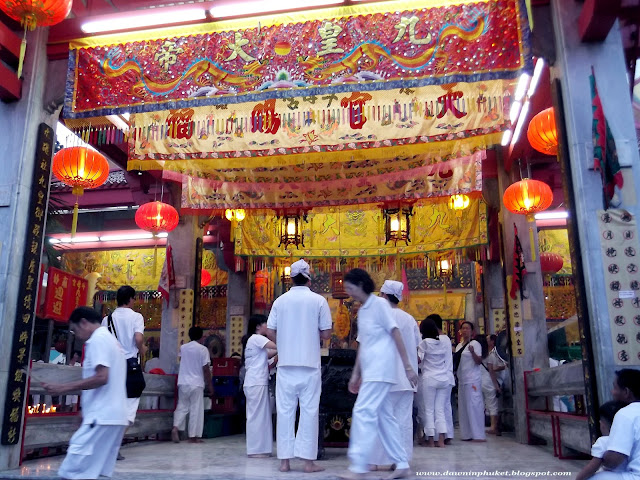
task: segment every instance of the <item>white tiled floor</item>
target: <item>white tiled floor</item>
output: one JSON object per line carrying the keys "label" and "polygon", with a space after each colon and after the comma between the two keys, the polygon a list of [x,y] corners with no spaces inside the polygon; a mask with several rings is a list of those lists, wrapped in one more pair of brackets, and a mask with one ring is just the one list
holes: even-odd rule
{"label": "white tiled floor", "polygon": [[[248,459],[245,454],[245,439],[244,434],[207,440],[202,444],[191,444],[184,442],[178,445],[168,442],[150,442],[128,445],[121,450],[126,459],[117,463],[114,480],[161,480],[248,479],[252,480],[309,478],[309,480],[322,480],[335,479],[337,474],[345,471],[348,465],[345,449],[327,449],[326,459],[318,462],[327,470],[314,474],[304,474],[300,471],[302,463],[292,460],[292,473],[282,473],[278,471],[279,462],[276,458],[264,459]],[[558,460],[548,450],[538,447],[518,444],[511,437],[490,437],[487,443],[481,444],[456,441],[446,449],[415,447],[412,465],[413,478],[473,478],[477,479],[558,478],[572,478],[585,462],[573,460]],[[0,472],[0,478],[43,479],[56,478],[56,471],[63,457],[54,457],[26,462],[19,471]],[[485,474],[489,472],[500,471],[500,475]],[[430,472],[444,472],[441,476]]]}

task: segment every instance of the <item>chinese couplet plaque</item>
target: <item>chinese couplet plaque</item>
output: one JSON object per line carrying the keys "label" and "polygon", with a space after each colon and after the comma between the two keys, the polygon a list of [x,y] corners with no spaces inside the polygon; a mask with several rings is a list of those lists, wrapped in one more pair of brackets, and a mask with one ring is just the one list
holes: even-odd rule
{"label": "chinese couplet plaque", "polygon": [[25,244],[23,254],[24,258],[20,280],[20,295],[16,309],[15,323],[6,394],[1,441],[2,445],[14,445],[18,443],[22,426],[25,401],[27,378],[26,370],[29,364],[39,279],[39,268],[47,210],[49,185],[54,139],[54,130],[44,123],[39,126],[36,148],[33,182],[28,212],[28,220]]}

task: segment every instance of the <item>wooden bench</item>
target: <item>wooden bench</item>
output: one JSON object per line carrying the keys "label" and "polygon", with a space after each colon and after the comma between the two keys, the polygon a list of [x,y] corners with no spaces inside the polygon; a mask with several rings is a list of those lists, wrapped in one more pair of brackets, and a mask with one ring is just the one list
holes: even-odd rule
{"label": "wooden bench", "polygon": [[[145,373],[146,387],[141,397],[161,397],[160,406],[165,408],[154,410],[139,410],[135,422],[126,432],[126,437],[140,438],[158,434],[170,432],[173,424],[173,414],[177,397],[177,375],[154,375]],[[62,446],[67,445],[72,435],[81,423],[81,412],[43,413],[26,414],[23,447],[24,451],[38,448]],[[48,395],[39,380],[43,380],[50,383],[66,383],[72,381],[80,380],[82,376],[82,369],[77,367],[39,363],[33,363],[30,380],[29,395]],[[82,392],[72,392],[68,395],[78,395]]]}
{"label": "wooden bench", "polygon": [[557,367],[533,371],[524,372],[524,382],[526,397],[527,428],[529,443],[533,443],[535,437],[540,438],[552,443],[554,455],[561,459],[576,458],[572,455],[566,455],[564,449],[568,448],[586,455],[590,454],[592,444],[590,436],[588,415],[582,414],[552,411],[553,402],[550,397],[568,395],[585,395],[583,370],[581,362],[572,362]]}

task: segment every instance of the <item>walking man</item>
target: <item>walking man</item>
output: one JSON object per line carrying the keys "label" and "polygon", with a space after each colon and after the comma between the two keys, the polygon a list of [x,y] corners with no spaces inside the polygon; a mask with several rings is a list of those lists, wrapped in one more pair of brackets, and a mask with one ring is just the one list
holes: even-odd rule
{"label": "walking man", "polygon": [[79,339],[85,341],[85,355],[82,367],[82,380],[61,384],[47,384],[43,385],[51,395],[60,395],[81,390],[82,424],[71,438],[67,454],[57,473],[64,479],[96,479],[100,476],[111,477],[114,469],[119,448],[125,430],[128,424],[126,406],[126,363],[122,348],[106,328],[101,327],[100,314],[90,307],[79,307],[73,311],[69,320],[70,331]]}
{"label": "walking man", "polygon": [[[407,454],[408,463],[412,460],[413,446],[413,404],[414,394],[417,390],[417,386],[411,385],[403,368],[399,353],[397,361],[396,383],[390,389],[390,396],[394,415],[400,428],[401,440]],[[403,284],[397,281],[386,280],[380,290],[380,296],[388,301],[402,338],[409,361],[414,372],[418,372],[418,345],[421,341],[421,335],[415,318],[398,307],[399,302],[402,301]],[[381,441],[377,441],[376,453],[373,457],[377,466],[388,465],[392,463],[385,454]]]}
{"label": "walking man", "polygon": [[[267,323],[267,337],[278,345],[278,371],[276,380],[277,440],[277,456],[281,460],[280,471],[285,472],[290,470],[290,459],[297,457],[305,461],[304,472],[309,473],[325,470],[314,463],[317,458],[318,439],[319,403],[321,391],[320,348],[321,340],[327,340],[331,337],[332,321],[329,306],[325,298],[311,291],[309,287],[311,278],[309,266],[303,259],[291,264],[291,279],[294,287],[274,301]],[[299,403],[300,415],[297,434],[295,430],[296,411]]]}
{"label": "walking man", "polygon": [[180,363],[178,379],[178,403],[174,415],[174,420],[171,438],[174,443],[179,443],[179,431],[183,430],[187,414],[189,415],[188,437],[192,443],[202,443],[202,436],[204,424],[204,391],[210,392],[212,387],[209,350],[202,344],[203,330],[199,327],[191,327],[188,332],[191,342],[180,346]]}

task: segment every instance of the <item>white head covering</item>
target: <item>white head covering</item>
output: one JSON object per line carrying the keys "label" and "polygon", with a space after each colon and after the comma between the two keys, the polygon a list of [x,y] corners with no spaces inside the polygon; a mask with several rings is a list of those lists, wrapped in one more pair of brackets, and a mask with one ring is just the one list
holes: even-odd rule
{"label": "white head covering", "polygon": [[381,294],[382,293],[393,295],[400,301],[402,300],[402,294],[404,286],[401,282],[390,280],[386,280],[380,290]]}
{"label": "white head covering", "polygon": [[295,277],[296,275],[301,274],[308,279],[311,280],[310,271],[310,266],[304,260],[300,260],[295,262],[291,266],[291,277]]}

